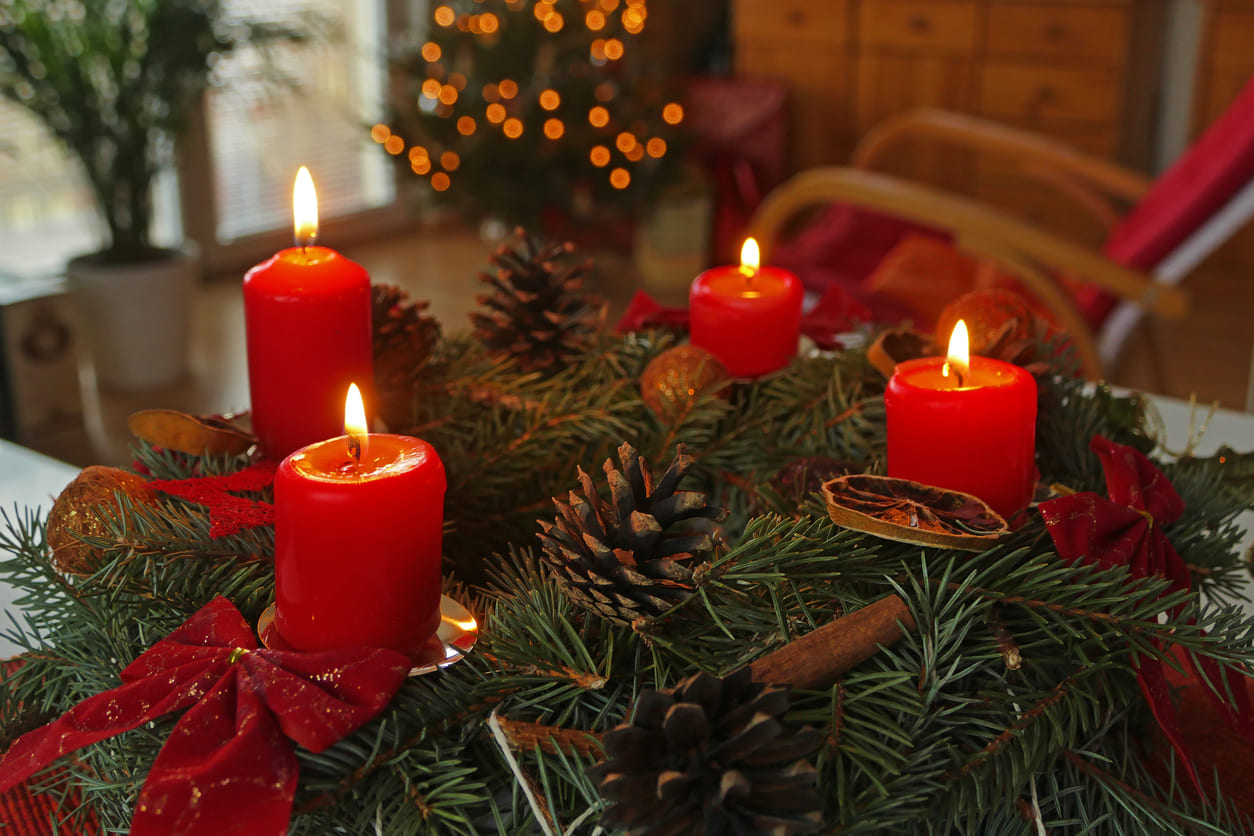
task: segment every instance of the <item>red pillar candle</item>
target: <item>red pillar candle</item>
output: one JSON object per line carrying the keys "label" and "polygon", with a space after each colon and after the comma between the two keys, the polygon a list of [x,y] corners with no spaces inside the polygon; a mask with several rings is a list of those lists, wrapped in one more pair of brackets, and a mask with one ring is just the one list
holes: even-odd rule
{"label": "red pillar candle", "polygon": [[345,421],[350,434],[308,446],[287,457],[279,467],[274,483],[276,551],[276,629],[285,642],[304,651],[356,646],[387,647],[414,655],[436,631],[440,622],[442,525],[446,478],[441,460],[428,442],[408,436],[364,433],[364,411],[358,408],[355,422]]}
{"label": "red pillar candle", "polygon": [[[963,356],[947,358],[933,357],[899,363],[886,389],[888,475],[975,495],[1009,521],[1027,506],[1033,496],[1035,484],[1035,425],[1038,391],[1033,377],[1020,367],[989,358],[971,357],[967,368],[962,368]],[[967,353],[965,324],[960,322],[955,332],[961,331],[961,355]],[[951,356],[957,347],[951,339]]]}
{"label": "red pillar candle", "polygon": [[796,276],[784,269],[758,266],[758,249],[754,239],[748,238],[742,250],[742,265],[716,267],[701,273],[690,288],[690,341],[717,357],[735,378],[758,377],[786,366],[797,353],[804,291]]}
{"label": "red pillar candle", "polygon": [[243,287],[252,423],[264,456],[277,459],[311,443],[340,435],[342,424],[343,393],[353,380],[366,385],[372,380],[371,292],[369,275],[362,267],[329,248],[312,246],[317,229],[316,198],[308,171],[302,166],[294,193],[297,241],[306,245],[286,249],[251,269],[244,278]]}

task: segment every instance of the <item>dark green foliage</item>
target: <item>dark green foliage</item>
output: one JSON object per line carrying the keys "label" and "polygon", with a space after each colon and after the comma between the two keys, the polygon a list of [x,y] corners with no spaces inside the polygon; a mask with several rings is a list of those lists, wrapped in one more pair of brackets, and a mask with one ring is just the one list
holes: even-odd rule
{"label": "dark green foliage", "polygon": [[[523,374],[467,338],[440,341],[412,390],[412,432],[434,443],[449,472],[447,562],[470,591],[449,583],[484,625],[479,644],[467,660],[437,675],[409,680],[378,719],[319,755],[303,751],[293,834],[541,833],[541,819],[557,832],[590,833],[604,807],[586,772],[600,757],[594,737],[628,719],[643,690],[670,688],[698,671],[721,676],[850,610],[894,592],[906,600],[919,628],[820,691],[794,691],[784,721],[821,729],[826,741],[814,759],[827,833],[1033,834],[1036,811],[1049,833],[1240,833],[1252,829],[1217,793],[1205,805],[1155,781],[1147,763],[1178,771],[1168,747],[1154,744],[1154,726],[1136,684],[1133,653],[1159,659],[1172,646],[1232,670],[1254,664],[1254,620],[1189,593],[1166,593],[1165,581],[1130,579],[1123,571],[1064,566],[1036,517],[997,548],[975,555],[882,540],[835,526],[812,498],[798,506],[767,486],[780,469],[804,456],[826,455],[870,471],[883,470],[883,384],[857,352],[798,360],[780,376],[732,387],[730,401],[703,394],[665,423],[643,404],[635,382],[647,362],[673,343],[668,335],[601,336],[580,360],[552,377]],[[169,500],[153,508],[123,507],[97,574],[70,582],[50,568],[39,520],[18,514],[0,535],[1,575],[20,590],[29,622],[11,632],[33,655],[0,686],[0,732],[43,718],[118,683],[118,670],[220,591],[255,621],[273,593],[272,531],[250,530],[224,542],[210,539],[203,509]],[[575,468],[596,469],[624,438],[652,463],[669,462],[682,442],[696,461],[682,484],[732,510],[720,545],[691,596],[645,624],[617,625],[575,605],[540,563],[537,519],[552,514],[551,499],[578,487]],[[1241,570],[1235,515],[1251,501],[1246,486],[1213,460],[1192,459],[1166,466],[1188,508],[1167,533],[1211,601],[1233,602]],[[1086,446],[1093,432],[1150,447],[1135,407],[1062,378],[1043,380],[1038,435],[1042,474],[1077,489],[1105,490],[1099,465]],[[141,782],[169,727],[169,720],[87,749],[77,779],[108,826],[124,831]],[[163,478],[243,467],[243,459],[197,461],[141,448],[139,460]],[[1179,604],[1180,618],[1160,625],[1158,614]]]}

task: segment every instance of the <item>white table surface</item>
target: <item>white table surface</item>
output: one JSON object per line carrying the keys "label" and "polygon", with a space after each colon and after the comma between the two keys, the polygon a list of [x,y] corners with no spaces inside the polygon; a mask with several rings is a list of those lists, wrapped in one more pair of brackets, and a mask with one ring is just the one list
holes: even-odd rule
{"label": "white table surface", "polygon": [[[58,492],[78,474],[77,468],[0,439],[0,507],[12,515],[15,507],[22,509],[40,507],[46,516]],[[1254,415],[1219,409],[1207,420],[1206,432],[1192,450],[1196,455],[1208,455],[1224,443],[1241,452],[1254,451]],[[1180,453],[1208,415],[1210,409],[1205,404],[1191,405],[1184,401],[1152,395],[1151,400],[1160,413],[1166,433],[1166,449]],[[19,614],[14,602],[15,590],[0,581],[0,631],[10,628],[9,616]],[[13,654],[19,649],[0,635],[0,658]],[[1254,539],[1254,513],[1247,512],[1247,544]]]}
{"label": "white table surface", "polygon": [[[0,439],[0,508],[14,521],[29,508],[39,507],[45,516],[50,509],[56,496],[79,472],[78,468]],[[12,629],[11,616],[17,617],[19,612],[14,602],[17,592],[7,584],[0,581],[0,633]],[[0,635],[0,658],[12,655],[20,650],[10,641]]]}

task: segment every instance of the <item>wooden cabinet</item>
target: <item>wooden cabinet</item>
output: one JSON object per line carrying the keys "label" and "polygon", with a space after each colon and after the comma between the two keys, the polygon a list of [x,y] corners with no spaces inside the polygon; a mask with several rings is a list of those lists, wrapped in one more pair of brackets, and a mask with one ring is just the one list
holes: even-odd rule
{"label": "wooden cabinet", "polygon": [[851,0],[744,0],[736,5],[733,15],[733,39],[736,45],[737,74],[783,80],[790,87],[792,162],[846,159],[852,147],[854,133],[846,96],[833,97],[833,91],[844,91],[853,83],[848,53]]}
{"label": "wooden cabinet", "polygon": [[[1164,0],[784,0],[733,0],[735,67],[737,74],[770,76],[788,82],[792,95],[794,168],[846,163],[856,139],[882,119],[912,107],[934,106],[975,114],[1051,135],[1142,170],[1149,167],[1153,145],[1155,104],[1160,93]],[[1011,163],[989,164],[960,153],[909,148],[887,163],[890,170],[1006,204],[1042,222],[1074,222],[1061,203],[1026,194],[1028,183]]]}

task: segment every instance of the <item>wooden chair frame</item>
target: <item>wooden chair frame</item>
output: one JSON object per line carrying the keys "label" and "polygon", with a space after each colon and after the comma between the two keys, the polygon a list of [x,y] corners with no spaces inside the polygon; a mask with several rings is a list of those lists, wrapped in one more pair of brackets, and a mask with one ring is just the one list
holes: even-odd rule
{"label": "wooden chair frame", "polygon": [[749,231],[768,253],[789,220],[804,210],[837,201],[881,212],[935,228],[951,235],[959,248],[992,260],[1019,277],[1072,335],[1086,377],[1098,379],[1104,372],[1094,336],[1070,297],[1051,276],[1058,271],[1073,273],[1164,318],[1179,318],[1188,312],[1188,296],[1181,288],[1157,282],[1151,276],[1116,264],[1097,252],[964,196],[865,170],[879,162],[898,143],[921,139],[951,144],[1010,159],[1043,184],[1073,199],[1079,208],[1108,225],[1119,217],[1112,200],[1129,203],[1138,199],[1151,185],[1146,177],[1035,134],[944,111],[921,108],[886,120],[866,135],[854,153],[854,167],[821,167],[802,171],[769,193],[752,218]]}

